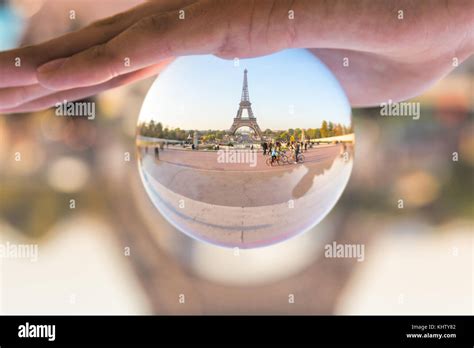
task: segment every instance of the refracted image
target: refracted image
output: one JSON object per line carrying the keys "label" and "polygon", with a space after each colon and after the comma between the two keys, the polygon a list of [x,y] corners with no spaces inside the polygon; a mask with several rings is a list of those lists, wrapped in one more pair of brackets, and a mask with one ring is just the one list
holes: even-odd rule
{"label": "refracted image", "polygon": [[346,186],[353,165],[354,137],[349,103],[337,80],[321,62],[306,50],[288,50],[260,58],[225,60],[212,56],[197,56],[178,58],[158,77],[148,92],[139,116],[136,141],[141,177],[147,192],[154,204],[170,223],[183,232],[199,240],[227,247],[252,248],[276,243],[313,227],[332,209]]}

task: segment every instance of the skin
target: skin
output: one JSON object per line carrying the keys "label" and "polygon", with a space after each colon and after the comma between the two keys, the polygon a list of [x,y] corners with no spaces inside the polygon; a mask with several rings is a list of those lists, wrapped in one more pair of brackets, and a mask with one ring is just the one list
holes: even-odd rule
{"label": "skin", "polygon": [[[114,16],[95,22],[80,30],[58,37],[46,42],[0,53],[0,113],[27,112],[46,108],[64,100],[72,101],[157,74],[178,55],[213,54],[226,59],[253,57],[269,54],[287,48],[308,48],[332,70],[341,83],[354,107],[377,105],[388,100],[399,101],[418,95],[453,69],[454,57],[461,63],[474,52],[474,0],[368,1],[335,0],[331,1],[300,0],[155,0],[140,5]],[[15,57],[22,58],[22,68],[14,67]],[[288,10],[294,10],[294,19],[288,19]],[[404,20],[398,19],[398,10],[403,10]],[[345,67],[343,63],[345,57],[349,58],[349,66]],[[185,19],[179,19],[180,10],[184,11]],[[124,64],[125,57],[130,59],[130,67]]]}

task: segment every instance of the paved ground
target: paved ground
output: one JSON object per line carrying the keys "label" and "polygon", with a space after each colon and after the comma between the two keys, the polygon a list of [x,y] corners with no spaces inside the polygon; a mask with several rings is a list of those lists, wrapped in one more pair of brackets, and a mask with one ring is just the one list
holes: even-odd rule
{"label": "paved ground", "polygon": [[[159,160],[173,164],[200,169],[211,170],[240,171],[274,171],[277,167],[287,170],[283,165],[270,167],[266,163],[267,157],[263,156],[262,150],[255,151],[245,150],[235,150],[231,148],[227,152],[224,148],[219,151],[194,151],[190,149],[183,149],[179,147],[170,146],[159,151]],[[342,152],[342,145],[322,145],[316,146],[304,152],[305,162],[323,162],[333,158]],[[148,154],[154,154],[154,149],[149,147]],[[289,150],[286,155],[290,155]]]}
{"label": "paved ground", "polygon": [[165,149],[160,151],[159,159],[155,158],[153,150],[139,149],[142,176],[151,197],[155,204],[166,217],[181,230],[209,241],[230,246],[249,247],[277,241],[310,227],[330,210],[341,194],[350,175],[352,164],[352,149],[348,148],[349,159],[345,160],[341,154],[344,148],[340,145],[326,145],[312,149],[304,154],[306,158],[305,163],[272,167],[267,166],[261,153],[256,154],[257,158],[255,166],[251,166],[247,163],[219,163],[217,152]]}

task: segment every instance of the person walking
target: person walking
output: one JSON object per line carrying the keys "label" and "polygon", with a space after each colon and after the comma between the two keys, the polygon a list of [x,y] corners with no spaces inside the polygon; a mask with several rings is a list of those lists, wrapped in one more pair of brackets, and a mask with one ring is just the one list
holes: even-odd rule
{"label": "person walking", "polygon": [[295,164],[298,163],[298,156],[300,152],[300,144],[301,143],[297,142],[295,144]]}

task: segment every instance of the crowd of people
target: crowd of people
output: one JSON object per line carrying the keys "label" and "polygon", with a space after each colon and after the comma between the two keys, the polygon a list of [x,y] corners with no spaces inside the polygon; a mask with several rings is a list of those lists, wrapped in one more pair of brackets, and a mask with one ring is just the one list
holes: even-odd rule
{"label": "crowd of people", "polygon": [[[271,161],[272,165],[275,161],[279,162],[283,154],[294,159],[294,163],[299,163],[301,156],[298,156],[314,146],[310,141],[299,141],[292,138],[286,142],[271,140],[262,142],[260,146],[264,156],[271,156]],[[169,147],[169,142],[160,142],[157,146],[153,146],[154,155],[156,159],[159,159],[161,151]],[[220,144],[215,144],[211,149],[216,151],[220,149]],[[190,147],[192,151],[198,149],[193,142]],[[185,148],[187,144],[184,141],[178,144]],[[254,151],[256,146],[252,144],[249,150]],[[148,153],[148,146],[145,146],[145,153]]]}
{"label": "crowd of people", "polygon": [[274,163],[274,161],[278,161],[282,152],[286,150],[290,151],[295,160],[295,164],[299,162],[299,154],[303,152],[303,151],[307,151],[308,147],[312,147],[312,143],[305,141],[297,141],[294,139],[290,139],[285,145],[281,142],[277,140],[274,144],[273,141],[265,142],[261,143],[261,147],[263,151],[263,155],[266,156],[267,154],[271,156],[271,163]]}

